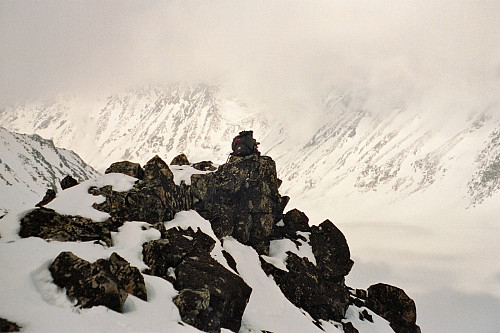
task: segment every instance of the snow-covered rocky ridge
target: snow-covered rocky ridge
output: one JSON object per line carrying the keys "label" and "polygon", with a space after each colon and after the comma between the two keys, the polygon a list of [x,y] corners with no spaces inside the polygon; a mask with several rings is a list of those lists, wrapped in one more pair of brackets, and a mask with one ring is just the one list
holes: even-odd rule
{"label": "snow-covered rocky ridge", "polygon": [[158,157],[154,157],[142,168],[135,163],[123,162],[113,164],[104,175],[59,192],[54,200],[43,207],[17,214],[10,213],[0,222],[1,275],[1,295],[0,313],[3,318],[18,323],[24,332],[75,331],[177,332],[218,331],[261,332],[420,332],[415,323],[415,304],[401,289],[381,284],[372,285],[367,291],[348,289],[344,278],[350,271],[352,263],[345,237],[331,222],[325,221],[319,226],[309,226],[306,215],[296,210],[282,214],[288,198],[279,195],[274,160],[255,154],[247,157],[234,157],[213,172],[199,171],[188,165],[169,166]]}
{"label": "snow-covered rocky ridge", "polygon": [[46,140],[37,135],[27,135],[10,132],[0,126],[0,216],[13,209],[17,210],[24,206],[32,206],[39,201],[48,188],[59,192],[61,188],[59,183],[65,176],[69,175],[81,181],[96,177],[99,173],[89,166],[75,153],[66,149],[56,148],[51,140]]}

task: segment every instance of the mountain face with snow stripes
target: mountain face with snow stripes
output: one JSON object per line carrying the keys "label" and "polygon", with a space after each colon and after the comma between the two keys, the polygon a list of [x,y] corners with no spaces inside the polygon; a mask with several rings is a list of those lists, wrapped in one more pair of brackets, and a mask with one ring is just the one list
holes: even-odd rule
{"label": "mountain face with snow stripes", "polygon": [[169,86],[165,87],[147,87],[109,96],[103,100],[84,101],[76,97],[63,97],[51,102],[38,102],[10,107],[0,111],[0,125],[14,131],[37,134],[54,140],[56,145],[77,151],[89,164],[102,171],[113,161],[129,160],[141,163],[157,154],[169,160],[180,153],[200,159],[214,159],[218,163],[223,163],[230,151],[231,138],[241,130],[253,129],[262,152],[275,157],[280,177],[284,180],[282,190],[299,201],[303,198],[331,202],[348,197],[355,201],[363,200],[378,201],[383,194],[383,202],[400,201],[424,192],[432,196],[447,193],[455,205],[465,208],[488,202],[500,189],[499,161],[500,157],[500,120],[496,117],[494,108],[478,110],[466,117],[450,113],[436,122],[433,117],[401,107],[375,112],[367,108],[349,93],[334,92],[322,101],[322,108],[312,116],[317,118],[313,136],[299,134],[273,113],[257,111],[235,98],[224,97],[217,86],[199,85],[194,87]]}
{"label": "mountain face with snow stripes", "polygon": [[41,199],[47,189],[62,190],[59,183],[65,176],[70,175],[80,181],[95,177],[99,174],[72,151],[55,147],[51,140],[46,140],[37,135],[28,135],[13,133],[1,127],[0,128],[0,211],[2,215],[12,209],[27,205],[32,206]]}

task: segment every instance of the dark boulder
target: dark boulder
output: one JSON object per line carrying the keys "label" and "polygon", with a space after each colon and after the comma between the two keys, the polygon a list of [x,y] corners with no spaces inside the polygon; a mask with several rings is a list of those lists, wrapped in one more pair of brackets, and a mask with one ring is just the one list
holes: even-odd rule
{"label": "dark boulder", "polygon": [[288,211],[283,217],[283,221],[279,222],[273,226],[273,232],[270,239],[280,239],[284,238],[293,239],[297,239],[297,231],[302,232],[310,232],[311,228],[308,223],[309,219],[304,213],[296,209]]}
{"label": "dark boulder", "polygon": [[122,312],[125,301],[129,292],[134,295],[144,300],[148,299],[143,277],[136,267],[130,267],[129,263],[115,253],[112,254],[109,260],[99,259],[95,263],[91,263],[78,257],[70,252],[61,252],[49,267],[49,269],[55,284],[62,288],[65,288],[68,296],[77,300],[77,306],[88,308],[95,306],[103,305],[117,312]]}
{"label": "dark boulder", "polygon": [[359,333],[359,331],[355,328],[351,322],[346,322],[348,323],[342,323],[344,333]]}
{"label": "dark boulder", "polygon": [[173,165],[180,165],[178,166],[186,165],[190,165],[190,163],[186,155],[182,153],[182,154],[177,155],[171,162],[170,164]]}
{"label": "dark boulder", "polygon": [[144,170],[142,168],[139,163],[135,163],[127,161],[123,161],[119,162],[112,163],[110,167],[109,167],[105,170],[105,174],[112,173],[121,173],[135,178],[142,179],[144,174]]}
{"label": "dark boulder", "polygon": [[350,251],[346,239],[340,230],[329,220],[326,220],[318,226],[312,226],[311,229],[310,242],[317,264],[321,271],[322,277],[325,280],[338,281],[336,282],[344,281],[344,277],[349,273],[354,263],[350,258]]}
{"label": "dark boulder", "polygon": [[112,245],[111,234],[106,223],[97,223],[87,218],[79,216],[62,215],[51,209],[42,207],[34,210],[26,214],[21,220],[21,224],[19,234],[22,238],[33,237],[38,237],[49,240],[64,241],[101,241],[110,247]]}
{"label": "dark boulder", "polygon": [[65,288],[68,296],[77,300],[77,305],[85,308],[89,308],[94,306],[103,305],[117,312],[122,312],[123,306],[128,294],[124,290],[120,290],[118,283],[109,270],[102,269],[102,265],[96,265],[91,263],[76,256],[70,252],[61,252],[49,267],[49,269],[55,284],[62,288]]}
{"label": "dark boulder", "polygon": [[52,201],[56,196],[56,192],[52,189],[48,189],[46,192],[46,193],[40,202],[35,205],[36,207],[40,207],[44,206]]}
{"label": "dark boulder", "polygon": [[161,277],[170,281],[173,283],[175,280],[173,272],[178,265],[185,259],[187,255],[203,253],[210,253],[215,245],[215,241],[209,236],[198,230],[195,233],[191,228],[184,230],[177,228],[172,228],[165,231],[161,239],[148,242],[143,245],[143,260],[149,267],[148,273],[152,275]]}
{"label": "dark boulder", "polygon": [[178,306],[182,320],[201,330],[209,332],[219,332],[221,328],[226,328],[236,332],[240,329],[242,317],[251,293],[251,288],[237,275],[227,269],[211,257],[210,253],[215,245],[215,241],[210,237],[199,230],[195,232],[191,229],[184,230],[173,228],[166,231],[164,239],[155,240],[143,245],[143,255],[144,261],[150,268],[148,273],[159,276],[172,282],[175,289],[179,291],[179,295],[174,302]]}
{"label": "dark boulder", "polygon": [[64,190],[71,187],[78,185],[78,181],[71,176],[69,175],[66,176],[66,177],[61,180],[60,184],[62,189]]}
{"label": "dark boulder", "polygon": [[213,171],[217,170],[217,166],[216,168],[211,161],[202,161],[192,164],[192,166],[193,168],[201,171]]}
{"label": "dark boulder", "polygon": [[287,252],[288,257],[286,262],[287,272],[277,268],[262,260],[262,267],[266,273],[272,275],[277,284],[287,299],[291,301],[296,306],[305,310],[316,320],[330,320],[341,321],[344,317],[349,305],[349,293],[347,288],[343,282],[338,282],[322,279],[321,270],[306,258],[302,258],[291,252]]}
{"label": "dark boulder", "polygon": [[94,208],[108,213],[113,217],[124,220],[135,221],[145,221],[153,224],[158,222],[171,220],[178,211],[191,209],[191,198],[189,192],[189,188],[185,185],[177,186],[174,182],[172,173],[165,162],[156,156],[145,165],[142,179],[137,182],[131,190],[123,192],[119,192],[113,191],[109,185],[99,189],[95,188],[91,188],[88,192],[94,195],[102,195],[106,198],[105,202],[93,205]]}
{"label": "dark boulder", "polygon": [[21,327],[15,323],[5,319],[1,318],[0,319],[0,332],[19,332],[21,328]]}
{"label": "dark boulder", "polygon": [[367,291],[368,295],[366,302],[366,307],[367,307],[382,317],[390,322],[390,325],[396,333],[420,333],[420,328],[416,324],[416,307],[414,302],[402,289],[386,284],[380,283],[370,286]]}
{"label": "dark boulder", "polygon": [[270,157],[254,154],[244,157],[238,157],[232,156],[229,163],[221,165],[215,172],[191,176],[191,191],[193,199],[193,207],[200,215],[211,222],[214,231],[218,238],[232,236],[240,242],[253,247],[261,254],[267,254],[269,247],[269,237],[275,223],[281,219],[283,210],[287,202],[286,197],[281,197],[278,191],[278,180],[274,161]]}

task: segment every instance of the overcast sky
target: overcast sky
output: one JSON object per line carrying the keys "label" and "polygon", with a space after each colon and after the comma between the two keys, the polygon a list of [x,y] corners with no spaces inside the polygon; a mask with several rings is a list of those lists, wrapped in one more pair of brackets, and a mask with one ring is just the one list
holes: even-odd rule
{"label": "overcast sky", "polygon": [[465,101],[475,99],[485,101],[497,96],[500,79],[500,1],[268,1],[48,1],[1,0],[0,5],[0,104],[13,103],[66,91],[83,94],[114,90],[147,82],[216,82],[236,88],[251,99],[266,101],[289,99],[306,102],[333,86],[364,92],[371,97],[368,105],[396,105],[402,100],[420,101],[436,95],[441,99],[460,97]]}

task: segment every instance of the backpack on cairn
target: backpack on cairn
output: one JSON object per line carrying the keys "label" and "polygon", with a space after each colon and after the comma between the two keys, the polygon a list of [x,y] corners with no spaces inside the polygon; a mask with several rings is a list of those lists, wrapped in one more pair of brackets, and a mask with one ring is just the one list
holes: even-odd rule
{"label": "backpack on cairn", "polygon": [[259,143],[253,138],[253,131],[241,131],[238,136],[234,137],[232,144],[232,148],[233,152],[230,154],[233,156],[237,156],[241,157],[250,155],[258,152],[257,147]]}

